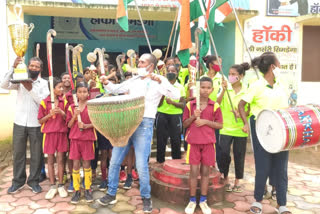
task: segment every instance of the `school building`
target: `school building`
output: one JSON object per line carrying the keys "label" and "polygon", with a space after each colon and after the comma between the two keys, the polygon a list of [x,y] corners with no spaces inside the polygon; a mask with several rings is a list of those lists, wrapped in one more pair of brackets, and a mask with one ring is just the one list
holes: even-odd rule
{"label": "school building", "polygon": [[[0,53],[0,57],[2,68],[0,72],[0,80],[13,63],[16,56],[13,51],[10,37],[7,26],[16,20],[16,16],[13,10],[14,5],[18,3],[22,5],[23,11],[22,17],[27,24],[33,23],[35,27],[30,35],[28,50],[25,57],[26,62],[36,54],[36,44],[40,44],[39,56],[44,62],[44,70],[42,76],[48,76],[46,58],[46,34],[49,29],[56,29],[57,35],[53,41],[53,74],[58,76],[65,71],[65,42],[73,45],[80,44],[84,45],[82,56],[83,67],[90,65],[85,56],[98,47],[104,47],[110,58],[111,62],[115,64],[115,56],[130,49],[134,49],[141,54],[149,51],[136,8],[133,1],[128,7],[129,25],[129,32],[122,31],[115,20],[116,15],[117,1],[113,0],[25,0],[9,0],[0,2],[0,11],[8,19],[0,19],[0,32],[8,32],[0,34],[0,46],[4,49]],[[274,0],[257,1],[253,0],[232,0],[237,12],[251,55],[255,56],[264,51],[273,51],[278,55],[282,65],[283,75],[287,75],[290,83],[287,87],[292,87],[298,94],[298,103],[302,104],[311,103],[320,103],[320,97],[314,96],[314,92],[320,89],[320,74],[317,69],[317,62],[319,58],[319,48],[320,44],[316,39],[320,32],[319,10],[315,0],[310,0],[306,10],[297,4],[274,7]],[[178,0],[137,0],[148,36],[153,49],[157,48],[166,49],[172,28],[179,6]],[[233,64],[249,60],[241,34],[233,13],[229,13],[222,25],[216,25],[213,36],[219,54],[223,60],[223,70],[226,75],[229,67]],[[0,141],[11,136],[15,111],[16,93],[0,89],[0,100],[2,105],[0,113]],[[170,43],[169,56],[172,47]],[[248,76],[255,74],[251,72]]]}

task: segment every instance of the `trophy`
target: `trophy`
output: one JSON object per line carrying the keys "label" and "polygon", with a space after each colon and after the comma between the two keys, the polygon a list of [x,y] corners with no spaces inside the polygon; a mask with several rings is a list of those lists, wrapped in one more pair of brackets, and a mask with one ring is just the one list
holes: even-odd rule
{"label": "trophy", "polygon": [[[17,56],[22,57],[25,55],[28,45],[29,34],[31,33],[34,27],[33,23],[31,23],[29,27],[25,22],[24,24],[20,18],[22,11],[22,7],[18,4],[14,6],[14,11],[17,18],[16,22],[8,26],[12,42],[12,45],[13,49]],[[14,70],[13,79],[9,81],[13,83],[28,82],[33,80],[28,76],[27,67],[25,63],[21,61]]]}

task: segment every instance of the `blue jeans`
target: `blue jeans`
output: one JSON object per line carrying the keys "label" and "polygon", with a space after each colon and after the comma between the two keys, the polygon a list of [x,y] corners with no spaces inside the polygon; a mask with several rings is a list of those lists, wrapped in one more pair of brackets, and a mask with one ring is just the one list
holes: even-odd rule
{"label": "blue jeans", "polygon": [[120,167],[123,160],[132,146],[134,147],[136,160],[136,168],[139,174],[140,188],[141,197],[146,198],[151,198],[151,191],[149,171],[148,160],[151,150],[151,143],[153,135],[153,130],[154,118],[143,118],[141,123],[133,134],[130,138],[128,144],[124,147],[113,147],[109,170],[108,181],[108,194],[112,196],[116,196],[119,181],[119,177]]}
{"label": "blue jeans", "polygon": [[273,154],[266,151],[261,145],[257,137],[254,116],[250,117],[250,123],[252,139],[254,154],[256,175],[255,178],[255,182],[254,197],[258,203],[259,202],[262,201],[265,187],[268,176],[270,176],[272,183],[276,188],[276,193],[277,201],[278,205],[282,206],[286,206],[287,199],[286,194],[287,194],[288,180],[287,172],[288,162],[288,158],[289,152],[285,151]]}

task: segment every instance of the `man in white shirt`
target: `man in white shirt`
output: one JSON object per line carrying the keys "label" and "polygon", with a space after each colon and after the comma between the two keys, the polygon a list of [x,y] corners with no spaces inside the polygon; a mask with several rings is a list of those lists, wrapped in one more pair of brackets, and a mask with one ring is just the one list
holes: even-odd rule
{"label": "man in white shirt", "polygon": [[153,128],[154,120],[160,100],[163,95],[172,99],[180,99],[180,91],[168,82],[168,81],[165,77],[152,73],[155,69],[157,61],[153,55],[149,54],[144,54],[139,58],[138,70],[138,74],[144,77],[135,79],[129,82],[125,82],[119,85],[115,85],[110,82],[104,77],[99,78],[104,85],[106,90],[109,91],[118,93],[125,93],[129,92],[130,95],[139,96],[145,96],[145,109],[143,119],[140,125],[130,138],[127,146],[123,147],[113,147],[112,156],[109,167],[108,186],[108,190],[106,195],[98,200],[99,204],[106,205],[117,203],[115,196],[118,188],[120,166],[124,158],[130,149],[134,145],[136,161],[136,167],[139,173],[140,187],[140,191],[143,202],[143,211],[146,213],[151,213],[152,209],[150,179],[149,175],[148,160],[151,150],[151,144],[153,133]]}
{"label": "man in white shirt", "polygon": [[[28,187],[35,193],[40,193],[42,190],[39,184],[39,178],[41,169],[42,139],[42,135],[40,131],[40,125],[37,118],[40,102],[49,95],[48,82],[39,76],[43,68],[43,64],[40,58],[36,57],[31,58],[28,65],[28,70],[29,76],[32,80],[32,82],[26,82],[15,84],[10,83],[10,79],[12,79],[13,71],[22,58],[18,57],[15,61],[13,66],[5,76],[1,83],[0,87],[4,89],[13,90],[17,90],[16,114],[15,116],[13,132],[13,175],[12,186],[8,189],[8,193],[13,194],[23,187],[27,180]],[[30,174],[28,180],[26,176],[26,158],[27,142],[28,138],[30,143]]]}

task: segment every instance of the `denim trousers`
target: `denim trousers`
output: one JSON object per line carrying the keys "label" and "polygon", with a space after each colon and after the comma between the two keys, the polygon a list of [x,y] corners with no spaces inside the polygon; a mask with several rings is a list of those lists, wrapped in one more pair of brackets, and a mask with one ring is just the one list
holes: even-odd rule
{"label": "denim trousers", "polygon": [[136,160],[136,168],[139,174],[140,188],[141,197],[146,198],[151,198],[151,191],[149,171],[148,161],[151,150],[151,143],[153,135],[153,130],[154,118],[143,118],[141,123],[133,134],[130,138],[128,144],[123,147],[113,147],[111,160],[110,162],[108,180],[108,194],[112,196],[116,195],[119,182],[119,177],[120,167],[123,160],[129,151],[132,145],[134,147]]}
{"label": "denim trousers", "polygon": [[282,206],[286,206],[287,199],[288,177],[287,172],[289,151],[284,151],[277,153],[270,153],[265,150],[261,145],[259,141],[257,136],[254,115],[250,119],[251,134],[253,146],[254,154],[256,175],[255,176],[255,182],[254,197],[258,203],[259,202],[262,201],[265,187],[267,179],[272,171],[272,178],[274,184],[276,188],[276,193],[277,201],[278,205]]}

